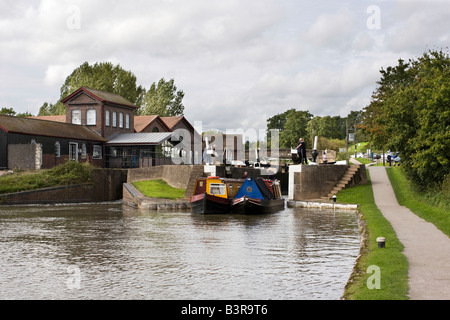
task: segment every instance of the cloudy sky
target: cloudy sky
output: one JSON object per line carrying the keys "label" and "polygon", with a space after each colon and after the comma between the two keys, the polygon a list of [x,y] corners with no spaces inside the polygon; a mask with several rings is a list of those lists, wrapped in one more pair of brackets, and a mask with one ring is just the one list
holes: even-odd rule
{"label": "cloudy sky", "polygon": [[351,110],[360,110],[366,106],[380,76],[379,69],[397,64],[399,58],[407,59],[418,57],[428,50],[447,49],[450,43],[450,0],[348,0],[307,1],[299,0],[42,0],[0,0],[0,107],[12,107],[17,112],[37,114],[44,101],[55,103],[59,97],[59,90],[65,79],[73,70],[86,61],[90,63],[109,61],[135,73],[139,84],[147,88],[161,78],[174,79],[178,88],[184,91],[185,115],[190,122],[201,121],[204,129],[265,129],[267,118],[291,108],[308,111],[317,116],[347,116]]}

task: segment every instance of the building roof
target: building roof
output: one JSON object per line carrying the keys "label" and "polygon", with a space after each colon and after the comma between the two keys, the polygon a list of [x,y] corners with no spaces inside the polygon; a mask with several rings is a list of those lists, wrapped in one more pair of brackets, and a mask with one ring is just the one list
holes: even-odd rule
{"label": "building roof", "polygon": [[65,124],[66,120],[66,116],[65,114],[63,115],[55,115],[45,116],[41,116],[27,117],[29,118],[43,120],[49,121],[64,122]]}
{"label": "building roof", "polygon": [[22,117],[0,116],[0,129],[8,133],[14,133],[32,135],[62,138],[81,140],[96,141],[104,142],[106,140],[92,130],[85,126],[59,122]]}
{"label": "building roof", "polygon": [[136,132],[141,132],[146,128],[152,123],[156,121],[158,121],[162,126],[166,128],[167,131],[171,131],[171,130],[163,120],[157,115],[146,115],[144,116],[135,116],[134,119],[134,128]]}
{"label": "building roof", "polygon": [[139,108],[138,107],[123,97],[117,94],[112,93],[87,87],[80,87],[80,88],[62,100],[61,103],[65,103],[72,99],[79,94],[83,92],[89,95],[95,99],[105,103],[109,103],[124,106],[135,108]]}
{"label": "building roof", "polygon": [[109,145],[161,145],[164,141],[169,140],[172,136],[172,132],[153,132],[151,133],[126,133],[120,134],[113,138],[106,143]]}
{"label": "building roof", "polygon": [[185,116],[175,116],[171,117],[161,117],[161,118],[168,127],[172,130],[173,130],[176,124],[181,121],[184,117]]}

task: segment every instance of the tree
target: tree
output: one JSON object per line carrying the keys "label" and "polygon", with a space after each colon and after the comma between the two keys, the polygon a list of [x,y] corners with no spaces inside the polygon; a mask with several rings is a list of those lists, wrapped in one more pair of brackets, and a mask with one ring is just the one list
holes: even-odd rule
{"label": "tree", "polygon": [[19,117],[29,117],[33,116],[32,114],[27,111],[28,112],[22,113],[16,113],[16,111],[12,108],[2,108],[0,111],[0,115],[14,116]]}
{"label": "tree", "polygon": [[57,115],[61,115],[65,114],[65,106],[61,103],[59,102],[55,104],[47,103],[49,102],[44,102],[44,103],[40,108],[38,115],[41,116]]}
{"label": "tree", "polygon": [[[60,90],[60,101],[81,87],[84,86],[103,91],[114,93],[120,95],[134,104],[138,106],[142,105],[142,100],[146,90],[141,86],[137,84],[137,80],[134,74],[130,71],[126,71],[119,65],[114,65],[109,62],[100,62],[90,66],[87,61],[73,71],[66,79]],[[65,114],[65,107],[59,100],[55,105],[45,102],[40,109],[39,115],[60,115]]]}
{"label": "tree", "polygon": [[182,103],[184,96],[184,91],[177,91],[177,88],[174,83],[174,79],[167,81],[162,77],[157,84],[154,82],[146,93],[143,100],[143,106],[140,111],[141,116],[142,115],[176,116],[183,115],[184,111],[184,107]]}
{"label": "tree", "polygon": [[307,129],[308,122],[312,119],[313,115],[308,111],[290,111],[287,116],[286,122],[283,129],[280,133],[280,147],[289,148],[297,145],[299,138],[303,138],[306,142],[310,141],[310,134]]}
{"label": "tree", "polygon": [[290,109],[284,112],[285,113],[278,114],[268,119],[267,120],[267,129],[270,130],[277,130],[281,132],[284,128],[288,117],[289,115],[290,114],[296,111],[295,109]]}
{"label": "tree", "polygon": [[381,70],[382,77],[378,84],[377,90],[373,94],[371,103],[366,107],[362,123],[363,130],[370,135],[372,141],[379,146],[384,146],[400,152],[403,165],[408,176],[419,186],[425,188],[441,182],[450,171],[450,59],[448,54],[441,51],[429,51],[419,58],[405,63],[402,59],[397,66]]}
{"label": "tree", "polygon": [[2,108],[0,111],[0,115],[13,116],[15,116],[16,113],[13,108]]}

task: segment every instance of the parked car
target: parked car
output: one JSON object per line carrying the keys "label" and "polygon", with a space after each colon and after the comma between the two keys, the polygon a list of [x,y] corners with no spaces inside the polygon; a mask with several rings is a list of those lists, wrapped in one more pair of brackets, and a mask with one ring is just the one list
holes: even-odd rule
{"label": "parked car", "polygon": [[394,163],[394,165],[400,165],[401,159],[399,155],[399,152],[397,152],[392,156]]}

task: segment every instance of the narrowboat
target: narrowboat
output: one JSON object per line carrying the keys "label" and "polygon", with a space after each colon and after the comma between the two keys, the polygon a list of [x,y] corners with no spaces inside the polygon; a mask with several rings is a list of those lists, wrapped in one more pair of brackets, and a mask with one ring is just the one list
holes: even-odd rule
{"label": "narrowboat", "polygon": [[282,197],[280,183],[278,180],[270,180],[259,177],[254,179],[249,178],[245,180],[236,195],[232,203],[232,212],[238,214],[261,214],[278,212],[285,208],[285,199]]}
{"label": "narrowboat", "polygon": [[244,181],[243,179],[235,179],[223,178],[212,176],[214,177],[207,177],[197,178],[194,193],[190,198],[191,208],[192,213],[203,214],[224,214],[231,213],[231,209],[232,203],[240,187]]}

